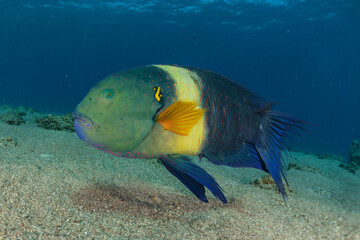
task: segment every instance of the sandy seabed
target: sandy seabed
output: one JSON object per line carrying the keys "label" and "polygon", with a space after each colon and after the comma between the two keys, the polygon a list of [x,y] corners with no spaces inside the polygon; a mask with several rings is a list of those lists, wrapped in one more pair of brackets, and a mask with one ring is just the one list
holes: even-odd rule
{"label": "sandy seabed", "polygon": [[297,165],[286,173],[292,189],[285,204],[277,190],[261,188],[253,182],[267,174],[257,169],[239,169],[213,165],[206,161],[193,160],[214,176],[223,189],[229,203],[223,204],[206,191],[210,204],[202,203],[183,185],[155,160],[129,159],[120,158],[92,148],[79,140],[75,134],[38,128],[34,123],[28,123],[18,126],[13,126],[0,122],[0,137],[10,136],[18,143],[15,147],[0,148],[0,239],[303,239],[360,239],[360,173],[352,174],[338,167],[339,163],[336,159],[320,159],[312,154],[293,152],[290,162]]}

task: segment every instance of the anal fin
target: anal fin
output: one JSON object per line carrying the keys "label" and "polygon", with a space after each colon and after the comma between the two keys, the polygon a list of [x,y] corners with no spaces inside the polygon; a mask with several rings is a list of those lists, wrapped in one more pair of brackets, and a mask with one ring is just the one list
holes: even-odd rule
{"label": "anal fin", "polygon": [[253,144],[243,143],[241,146],[232,151],[228,151],[224,153],[220,154],[216,153],[213,154],[209,153],[203,153],[202,156],[208,159],[212,163],[216,165],[225,165],[231,167],[250,167],[259,169],[265,171],[267,171],[266,165],[260,157]]}
{"label": "anal fin", "polygon": [[237,148],[237,150],[233,152],[226,152],[221,155],[215,154],[204,153],[203,157],[207,158],[211,163],[218,165],[224,165],[232,167],[247,167],[256,168],[264,171],[269,173],[272,177],[277,185],[285,200],[287,195],[283,183],[283,178],[287,184],[287,181],[285,171],[285,164],[284,164],[280,149],[273,143],[266,147],[259,147],[252,144],[247,143],[243,143],[241,147]]}

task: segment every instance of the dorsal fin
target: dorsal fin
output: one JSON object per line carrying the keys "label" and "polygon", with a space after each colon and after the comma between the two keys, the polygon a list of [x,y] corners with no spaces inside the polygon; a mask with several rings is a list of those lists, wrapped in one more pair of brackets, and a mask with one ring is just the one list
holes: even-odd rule
{"label": "dorsal fin", "polygon": [[264,114],[270,110],[275,104],[279,104],[276,102],[273,102],[269,103],[264,106],[260,109],[255,112],[259,114]]}

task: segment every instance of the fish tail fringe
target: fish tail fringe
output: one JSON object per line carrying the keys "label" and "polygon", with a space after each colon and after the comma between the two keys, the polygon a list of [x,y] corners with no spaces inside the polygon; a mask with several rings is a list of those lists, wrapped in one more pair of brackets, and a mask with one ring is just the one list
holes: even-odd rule
{"label": "fish tail fringe", "polygon": [[297,119],[289,115],[282,113],[274,111],[267,111],[265,120],[266,122],[267,128],[264,129],[262,136],[261,144],[258,146],[256,146],[256,150],[262,160],[265,164],[268,171],[271,175],[276,183],[285,201],[287,194],[283,182],[284,179],[288,186],[288,183],[286,178],[285,167],[285,162],[282,155],[281,151],[288,152],[289,147],[284,140],[291,139],[291,134],[301,135],[298,133],[305,130],[303,126],[305,122]]}

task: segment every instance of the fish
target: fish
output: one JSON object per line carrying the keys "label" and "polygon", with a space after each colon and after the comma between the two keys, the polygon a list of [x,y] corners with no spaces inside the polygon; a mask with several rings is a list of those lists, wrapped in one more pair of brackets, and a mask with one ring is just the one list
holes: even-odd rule
{"label": "fish", "polygon": [[284,183],[288,184],[285,164],[282,152],[288,152],[289,147],[287,141],[294,134],[300,135],[304,122],[284,113],[272,110],[274,103],[267,101],[237,82],[219,74],[198,68],[158,64],[126,69],[110,75],[94,86],[76,108],[73,114],[75,131],[80,139],[95,148],[123,158],[158,159],[165,168],[182,183],[201,201],[209,202],[205,193],[206,188],[222,203],[228,203],[222,189],[213,176],[192,161],[192,157],[197,157],[201,160],[206,159],[213,164],[238,168],[247,167],[259,169],[270,174],[285,200],[287,196]]}

